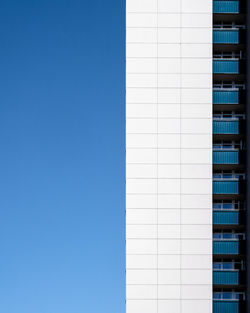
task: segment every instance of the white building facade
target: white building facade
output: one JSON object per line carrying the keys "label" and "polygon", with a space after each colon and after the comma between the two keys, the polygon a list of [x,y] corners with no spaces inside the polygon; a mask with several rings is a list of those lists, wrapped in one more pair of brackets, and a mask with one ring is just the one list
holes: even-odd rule
{"label": "white building facade", "polygon": [[127,0],[126,9],[126,313],[212,313],[212,90],[212,0]]}

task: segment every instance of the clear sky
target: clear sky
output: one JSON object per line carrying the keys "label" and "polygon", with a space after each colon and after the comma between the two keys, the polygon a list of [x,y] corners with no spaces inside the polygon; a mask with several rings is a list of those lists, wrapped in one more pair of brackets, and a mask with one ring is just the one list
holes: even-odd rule
{"label": "clear sky", "polygon": [[124,0],[0,0],[0,313],[125,313],[124,226],[124,153],[124,97]]}

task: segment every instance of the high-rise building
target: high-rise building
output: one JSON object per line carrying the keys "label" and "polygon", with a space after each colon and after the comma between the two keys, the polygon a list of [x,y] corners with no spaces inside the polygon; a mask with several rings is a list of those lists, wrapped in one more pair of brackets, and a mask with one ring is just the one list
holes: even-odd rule
{"label": "high-rise building", "polygon": [[250,251],[247,247],[247,230],[249,233],[250,218],[247,213],[247,201],[250,196],[250,189],[246,175],[250,153],[247,149],[250,144],[250,131],[247,122],[249,97],[247,93],[247,78],[250,67],[246,61],[250,37],[247,30],[247,0],[127,0],[126,9],[126,309],[127,313],[246,313],[250,311],[247,307],[247,284],[250,280],[250,274],[246,274],[246,265],[249,261]]}

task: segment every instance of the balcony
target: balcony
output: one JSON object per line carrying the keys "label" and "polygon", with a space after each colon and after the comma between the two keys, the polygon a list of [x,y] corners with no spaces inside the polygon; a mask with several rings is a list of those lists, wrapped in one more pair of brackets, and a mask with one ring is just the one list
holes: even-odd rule
{"label": "balcony", "polygon": [[236,29],[227,30],[223,29],[216,29],[214,30],[213,31],[213,43],[216,44],[239,44],[239,31]]}
{"label": "balcony", "polygon": [[216,285],[238,285],[239,283],[239,271],[235,270],[228,271],[224,270],[220,270],[222,271],[213,271],[213,284]]}
{"label": "balcony", "polygon": [[239,90],[237,89],[231,89],[227,90],[219,89],[215,90],[213,90],[213,104],[239,104]]}
{"label": "balcony", "polygon": [[226,59],[217,59],[213,60],[213,73],[216,74],[239,74],[239,62],[238,60]]}
{"label": "balcony", "polygon": [[230,150],[214,150],[213,153],[213,164],[239,164],[239,151],[237,150],[234,151]]}
{"label": "balcony", "polygon": [[219,211],[213,211],[213,224],[216,225],[238,225],[239,223],[239,212],[237,211],[227,211],[221,210]]}
{"label": "balcony", "polygon": [[214,0],[216,1],[213,1],[213,13],[223,13],[234,14],[239,13],[239,1],[225,1],[227,0],[218,1]]}
{"label": "balcony", "polygon": [[228,120],[223,119],[220,120],[214,120],[213,123],[213,134],[232,134],[236,135],[239,134],[239,121],[237,120],[228,119]]}
{"label": "balcony", "polygon": [[214,240],[213,243],[213,254],[220,255],[238,255],[239,253],[239,241],[237,240]]}
{"label": "balcony", "polygon": [[239,193],[239,181],[237,180],[214,180],[213,183],[213,194],[225,194],[238,195]]}
{"label": "balcony", "polygon": [[214,300],[213,303],[213,313],[239,313],[239,301],[235,300]]}

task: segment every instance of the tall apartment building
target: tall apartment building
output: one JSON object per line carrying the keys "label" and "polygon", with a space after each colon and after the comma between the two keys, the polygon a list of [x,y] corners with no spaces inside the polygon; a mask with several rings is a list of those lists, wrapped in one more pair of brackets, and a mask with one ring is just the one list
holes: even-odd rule
{"label": "tall apartment building", "polygon": [[127,0],[126,9],[126,288],[126,313],[246,313],[250,311],[247,285],[250,281],[250,274],[245,271],[250,258],[250,252],[247,248],[247,230],[249,233],[250,218],[246,211],[250,190],[246,175],[250,153],[246,151],[250,144],[250,132],[246,122],[250,117],[248,109],[247,78],[250,66],[245,61],[250,40],[246,25],[249,13],[246,0]]}

